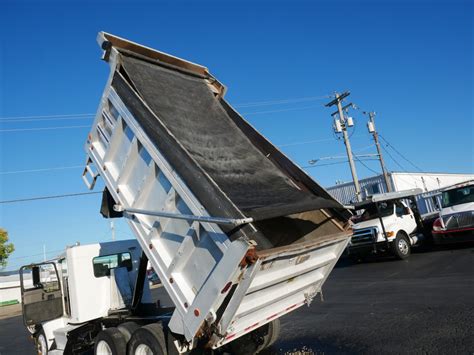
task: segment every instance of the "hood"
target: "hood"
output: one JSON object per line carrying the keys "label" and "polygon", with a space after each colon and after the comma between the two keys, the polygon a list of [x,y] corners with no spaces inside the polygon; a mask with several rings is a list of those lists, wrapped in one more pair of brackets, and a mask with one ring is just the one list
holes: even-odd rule
{"label": "hood", "polygon": [[443,208],[440,213],[443,216],[445,216],[457,213],[463,212],[474,211],[474,202],[468,202],[470,203],[465,203],[448,207]]}
{"label": "hood", "polygon": [[[352,226],[352,229],[355,230],[373,227],[377,227],[380,231],[382,230],[380,221],[377,217],[376,219],[373,219],[356,223]],[[383,218],[384,226],[388,231],[393,223],[391,216],[389,216]]]}

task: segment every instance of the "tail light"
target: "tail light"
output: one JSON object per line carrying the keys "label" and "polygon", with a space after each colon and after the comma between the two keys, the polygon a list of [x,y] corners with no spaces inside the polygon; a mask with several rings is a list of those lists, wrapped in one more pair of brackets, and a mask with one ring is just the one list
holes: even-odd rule
{"label": "tail light", "polygon": [[434,221],[433,226],[433,231],[439,231],[443,230],[443,226],[442,223],[441,218],[438,218]]}

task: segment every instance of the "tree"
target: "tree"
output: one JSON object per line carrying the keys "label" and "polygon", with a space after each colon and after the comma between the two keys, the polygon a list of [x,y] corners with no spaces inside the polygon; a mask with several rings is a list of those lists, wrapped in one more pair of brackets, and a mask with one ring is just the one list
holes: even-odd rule
{"label": "tree", "polygon": [[9,256],[15,249],[13,243],[8,243],[9,238],[8,237],[8,233],[5,229],[1,228],[0,229],[0,268],[4,268],[7,264],[7,260]]}

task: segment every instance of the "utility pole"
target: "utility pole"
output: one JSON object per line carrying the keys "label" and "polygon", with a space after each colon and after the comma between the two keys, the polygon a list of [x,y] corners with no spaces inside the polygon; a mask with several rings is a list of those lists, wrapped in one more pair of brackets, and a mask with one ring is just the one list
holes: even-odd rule
{"label": "utility pole", "polygon": [[372,133],[374,141],[376,146],[379,159],[382,171],[388,192],[392,192],[393,190],[389,175],[384,162],[380,145],[378,137],[378,132],[376,131],[374,117],[375,119],[375,112],[363,112],[364,114],[368,114],[369,116],[369,121],[367,126],[368,126],[369,133]]}
{"label": "utility pole", "polygon": [[115,239],[115,228],[114,223],[111,219],[110,224],[111,231],[112,237],[112,241],[115,241],[116,237]]}
{"label": "utility pole", "polygon": [[342,107],[342,100],[351,94],[349,92],[345,92],[340,95],[337,93],[335,93],[335,99],[324,106],[329,107],[337,105],[338,112],[333,113],[333,117],[337,113],[340,119],[335,121],[335,126],[337,133],[342,132],[348,158],[352,176],[355,187],[356,197],[356,201],[361,201],[361,194],[359,182],[353,157],[352,149],[350,143],[349,137],[347,131],[347,127],[353,125],[352,120],[346,120],[344,115],[343,110],[353,106],[352,104],[347,105],[344,107]]}

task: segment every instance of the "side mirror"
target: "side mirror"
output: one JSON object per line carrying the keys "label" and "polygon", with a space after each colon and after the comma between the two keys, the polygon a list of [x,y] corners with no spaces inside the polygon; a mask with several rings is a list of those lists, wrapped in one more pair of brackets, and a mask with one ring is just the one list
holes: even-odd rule
{"label": "side mirror", "polygon": [[40,283],[40,270],[39,266],[33,266],[32,269],[32,278],[33,284],[36,288]]}
{"label": "side mirror", "polygon": [[403,210],[404,215],[408,215],[412,213],[411,212],[410,208],[406,207],[404,207]]}

